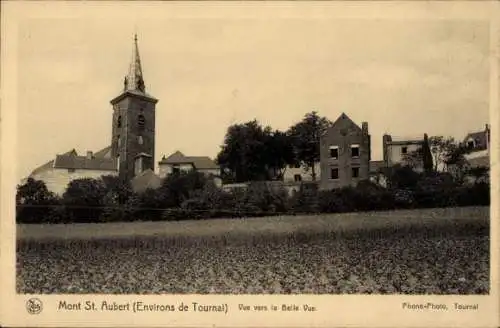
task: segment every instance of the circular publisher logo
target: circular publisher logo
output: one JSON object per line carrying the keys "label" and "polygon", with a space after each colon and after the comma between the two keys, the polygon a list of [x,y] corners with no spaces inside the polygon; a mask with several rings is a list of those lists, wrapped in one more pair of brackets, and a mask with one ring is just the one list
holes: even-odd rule
{"label": "circular publisher logo", "polygon": [[32,298],[27,301],[26,306],[28,313],[33,314],[37,314],[41,313],[43,308],[43,304],[42,301],[37,298]]}

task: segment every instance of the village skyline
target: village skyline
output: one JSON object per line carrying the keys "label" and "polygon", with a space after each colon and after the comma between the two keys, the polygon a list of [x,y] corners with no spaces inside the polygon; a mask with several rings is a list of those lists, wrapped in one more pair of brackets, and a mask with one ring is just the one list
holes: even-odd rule
{"label": "village skyline", "polygon": [[179,150],[188,155],[216,157],[228,126],[256,119],[261,123],[283,131],[300,120],[308,112],[314,111],[334,121],[343,111],[357,123],[368,122],[372,143],[372,160],[382,159],[382,137],[384,133],[404,137],[443,135],[461,139],[470,132],[483,130],[489,119],[489,25],[480,21],[429,21],[361,20],[256,19],[139,19],[111,22],[94,17],[88,20],[28,20],[20,26],[18,37],[18,107],[17,118],[18,180],[27,176],[33,169],[74,148],[80,153],[102,149],[110,144],[112,111],[109,101],[120,93],[132,53],[133,35],[137,32],[145,83],[147,92],[159,100],[156,111],[156,160]]}

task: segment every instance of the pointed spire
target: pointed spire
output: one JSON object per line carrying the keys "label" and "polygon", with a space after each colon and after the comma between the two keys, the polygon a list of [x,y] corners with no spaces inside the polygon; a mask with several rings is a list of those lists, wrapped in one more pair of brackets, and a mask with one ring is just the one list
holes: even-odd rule
{"label": "pointed spire", "polygon": [[132,57],[128,74],[125,78],[124,85],[124,91],[134,90],[138,91],[145,92],[145,88],[142,71],[141,63],[139,53],[137,38],[137,34],[134,34],[134,46],[133,50]]}

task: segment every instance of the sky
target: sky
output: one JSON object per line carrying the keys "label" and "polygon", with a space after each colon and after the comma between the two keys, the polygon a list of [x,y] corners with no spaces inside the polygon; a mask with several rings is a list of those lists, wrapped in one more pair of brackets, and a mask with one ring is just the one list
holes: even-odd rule
{"label": "sky", "polygon": [[[109,101],[121,92],[132,54],[133,36],[136,31],[147,93],[159,99],[156,110],[156,160],[177,150],[191,156],[217,156],[228,125],[255,119],[276,129],[285,130],[313,109],[333,122],[343,111],[358,124],[367,121],[372,139],[372,160],[382,159],[382,135],[386,133],[401,137],[414,137],[422,134],[451,136],[460,140],[469,132],[482,130],[489,121],[490,41],[488,21],[482,20],[446,19],[410,19],[328,15],[329,9],[304,11],[263,8],[264,15],[234,14],[234,8],[218,7],[210,11],[190,11],[163,3],[168,10],[166,15],[153,14],[157,10],[143,6],[134,15],[134,6],[127,6],[115,18],[87,9],[84,14],[61,14],[55,17],[40,16],[24,19],[19,23],[17,33],[17,179],[25,177],[36,167],[73,148],[83,154],[88,150],[96,151],[110,145],[112,109]],[[254,7],[267,5],[256,3]],[[253,8],[255,14],[261,9]]]}

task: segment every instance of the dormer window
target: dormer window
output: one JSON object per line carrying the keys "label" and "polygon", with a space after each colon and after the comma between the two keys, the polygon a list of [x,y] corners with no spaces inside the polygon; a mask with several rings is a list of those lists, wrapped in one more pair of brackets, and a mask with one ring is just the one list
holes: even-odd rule
{"label": "dormer window", "polygon": [[144,130],[145,124],[145,119],[144,115],[140,114],[138,117],[138,127],[140,130]]}

